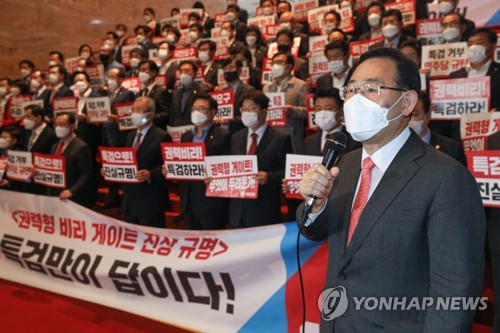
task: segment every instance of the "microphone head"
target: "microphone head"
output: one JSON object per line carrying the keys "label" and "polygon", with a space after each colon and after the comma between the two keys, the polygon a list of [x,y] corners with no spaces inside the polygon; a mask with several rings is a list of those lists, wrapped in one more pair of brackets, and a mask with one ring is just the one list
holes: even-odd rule
{"label": "microphone head", "polygon": [[335,132],[326,136],[326,151],[331,150],[338,154],[342,153],[346,147],[347,140],[347,136],[342,132]]}

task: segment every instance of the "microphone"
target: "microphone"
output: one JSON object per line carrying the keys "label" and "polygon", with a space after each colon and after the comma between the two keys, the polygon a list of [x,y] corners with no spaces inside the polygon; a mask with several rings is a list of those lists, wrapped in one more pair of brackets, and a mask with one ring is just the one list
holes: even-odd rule
{"label": "microphone", "polygon": [[[326,149],[322,163],[328,170],[334,166],[335,162],[342,153],[346,146],[347,138],[345,134],[341,132],[335,132],[326,136],[326,140],[325,147]],[[315,196],[311,196],[307,201],[305,205],[303,213],[304,219],[306,219],[314,203],[317,198]]]}

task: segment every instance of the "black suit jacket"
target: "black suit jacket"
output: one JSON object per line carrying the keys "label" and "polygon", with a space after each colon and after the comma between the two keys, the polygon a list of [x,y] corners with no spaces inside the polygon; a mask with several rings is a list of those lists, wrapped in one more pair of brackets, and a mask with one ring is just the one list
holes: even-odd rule
{"label": "black suit jacket", "polygon": [[[316,85],[316,90],[320,90],[329,89],[333,88],[333,80],[332,73],[326,73],[318,78]],[[348,74],[344,83],[345,86],[349,81],[354,71],[353,67],[351,67],[348,72]]]}
{"label": "black suit jacket", "polygon": [[[70,190],[73,195],[71,200],[83,206],[88,207],[91,205],[88,193],[89,186],[91,181],[93,162],[89,146],[79,138],[75,137],[63,151],[62,156],[64,156],[66,165],[66,189]],[[64,190],[55,188],[48,188],[46,193],[50,196],[57,196]],[[52,146],[51,154],[55,154],[59,141]]]}
{"label": "black suit jacket", "polygon": [[[124,194],[124,212],[135,217],[152,215],[156,215],[161,213],[168,209],[170,204],[167,183],[161,171],[163,163],[161,144],[163,142],[172,142],[171,137],[164,131],[155,126],[151,127],[143,139],[141,144],[136,153],[138,165],[138,170],[149,170],[151,175],[149,183],[145,182],[137,184],[123,184]],[[137,131],[132,131],[127,136],[126,147],[132,147],[136,136]]]}
{"label": "black suit jacket", "polygon": [[204,79],[206,83],[210,83],[211,85],[215,87],[217,84],[218,86],[218,80],[217,74],[218,76],[218,70],[222,68],[222,67],[219,63],[215,62],[213,62],[211,66],[209,68],[207,72],[204,76]]}
{"label": "black suit jacket", "polygon": [[198,93],[203,93],[207,91],[202,87],[195,85],[189,93],[186,104],[183,110],[182,105],[182,96],[183,88],[175,89],[172,94],[172,101],[168,121],[168,126],[179,126],[192,125],[191,120],[191,108],[194,102],[195,96]]}
{"label": "black suit jacket", "polygon": [[466,166],[466,159],[464,151],[462,145],[454,140],[438,134],[431,131],[430,145],[455,159],[463,165]]}
{"label": "black suit jacket", "polygon": [[68,86],[64,85],[62,85],[54,94],[52,99],[50,99],[51,94],[52,96],[52,91],[50,91],[49,98],[48,108],[47,110],[49,117],[53,118],[53,107],[52,102],[54,98],[69,97],[74,97],[74,93],[73,92]]}
{"label": "black suit jacket", "polygon": [[241,120],[241,115],[240,108],[243,101],[243,97],[247,94],[255,91],[255,88],[242,82],[241,82],[234,94],[234,109],[235,119],[230,121],[228,125],[230,133],[235,133],[240,130],[245,128]]}
{"label": "black suit jacket", "polygon": [[[118,123],[109,121],[104,124],[103,129],[104,133],[104,137],[103,141],[105,146],[114,147],[124,147],[126,142],[126,137],[129,131],[119,131]],[[115,95],[111,101],[110,99],[110,106],[112,114],[116,114],[115,107],[117,105],[125,103],[129,103],[135,101],[135,94],[131,91],[122,87],[117,90],[116,97]]]}
{"label": "black suit jacket", "polygon": [[[402,34],[399,40],[397,47],[406,42],[417,42],[417,40],[415,38],[405,35]],[[371,45],[368,50],[384,47],[385,40],[383,40],[381,41]]]}
{"label": "black suit jacket", "polygon": [[[496,254],[491,256],[496,259],[500,253],[500,208],[487,208],[488,220],[488,234],[489,246],[492,252]],[[488,139],[488,150],[500,150],[500,130],[490,136]]]}
{"label": "black suit jacket", "polygon": [[[199,210],[200,214],[205,215],[221,214],[221,212],[227,211],[229,200],[223,198],[205,197],[206,187],[204,181],[179,181],[182,212],[186,212],[188,207],[188,201]],[[230,151],[231,137],[229,132],[215,125],[212,125],[208,132],[204,141],[206,150],[206,156],[230,155]],[[181,138],[181,142],[193,142],[193,135],[191,131],[188,131],[183,134]]]}
{"label": "black suit jacket", "polygon": [[[423,297],[481,297],[483,283],[485,226],[484,212],[476,181],[468,171],[456,161],[424,143],[413,131],[410,136],[389,166],[363,210],[350,244],[346,246],[352,206],[361,168],[362,150],[354,151],[344,156],[338,165],[340,172],[334,183],[326,208],[311,225],[303,229],[304,236],[316,240],[328,240],[329,256],[325,289],[340,286],[345,288],[349,305],[354,304],[353,297],[399,297],[418,297],[421,303]],[[364,307],[358,310],[353,306],[348,306],[346,312],[333,320],[321,322],[320,332],[467,332],[471,330],[475,311],[437,311],[435,306],[420,310],[369,311]],[[299,220],[303,211],[300,207],[296,214]]]}
{"label": "black suit jacket", "polygon": [[[102,133],[102,126],[99,124],[90,124],[84,121],[78,123],[76,131],[78,137],[82,140],[89,145],[94,160],[97,155],[98,148],[102,143],[103,134]],[[103,97],[107,95],[107,93],[95,87],[96,88],[92,88],[91,92],[88,98]],[[83,114],[87,115],[87,109],[86,104],[82,110]]]}
{"label": "black suit jacket", "polygon": [[[303,155],[322,156],[323,154],[322,150],[323,148],[321,144],[322,131],[318,131],[318,132],[306,138],[303,147],[303,151],[301,152]],[[341,131],[346,135],[347,139],[346,146],[343,152],[344,155],[351,151],[358,149],[362,147],[361,143],[354,140],[346,130],[344,126]]]}
{"label": "black suit jacket", "polygon": [[[268,126],[256,150],[259,171],[264,171],[268,173],[268,183],[265,185],[259,185],[257,199],[236,199],[232,198],[230,201],[230,223],[233,228],[262,226],[272,224],[281,223],[281,181],[284,176],[286,154],[293,153],[290,136],[275,128]],[[232,135],[231,142],[231,155],[247,155],[247,143],[248,129],[244,129]]]}
{"label": "black suit jacket", "polygon": [[51,116],[52,107],[50,101],[51,90],[45,89],[39,97],[36,96],[36,94],[33,94],[33,98],[35,101],[38,100],[42,100],[43,102],[43,115],[44,117],[49,116]]}
{"label": "black suit jacket", "polygon": [[[154,124],[158,127],[162,129],[166,129],[166,123],[167,125],[172,95],[168,90],[156,84],[155,84],[153,88],[148,92],[147,97],[152,98],[155,102],[155,111]],[[138,97],[143,96],[145,88],[143,89],[135,96]]]}

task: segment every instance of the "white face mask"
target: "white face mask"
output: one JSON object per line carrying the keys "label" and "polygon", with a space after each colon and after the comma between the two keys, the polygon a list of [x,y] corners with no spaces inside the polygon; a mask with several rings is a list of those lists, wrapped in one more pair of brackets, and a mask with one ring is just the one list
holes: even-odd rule
{"label": "white face mask", "polygon": [[380,15],[376,13],[373,13],[368,16],[368,22],[370,26],[371,27],[376,28],[380,26],[380,20],[381,16]]}
{"label": "white face mask", "polygon": [[48,63],[49,67],[51,67],[59,64],[55,61],[54,60],[50,60]]}
{"label": "white face mask", "polygon": [[315,112],[315,116],[314,121],[319,128],[325,131],[329,131],[330,130],[337,124],[335,116],[336,116],[336,112],[332,111],[320,110],[322,111],[319,111]]}
{"label": "white face mask", "polygon": [[90,53],[86,52],[82,52],[80,55],[80,57],[87,59],[90,57]]}
{"label": "white face mask", "polygon": [[107,84],[109,88],[109,89],[114,90],[118,87],[118,84],[116,80],[112,79],[108,79]]}
{"label": "white face mask", "polygon": [[285,66],[277,64],[274,64],[272,67],[272,75],[275,79],[280,77],[284,74],[285,68]]}
{"label": "white face mask", "polygon": [[342,72],[345,68],[344,61],[342,60],[333,60],[335,61],[331,61],[328,63],[329,71],[334,73],[337,74]]}
{"label": "white face mask", "polygon": [[50,75],[49,73],[49,80],[50,84],[54,85],[54,86],[58,84],[59,82],[59,76],[55,74],[51,73]]}
{"label": "white face mask", "polygon": [[486,53],[486,47],[482,45],[473,45],[469,47],[468,46],[467,52],[470,64],[476,64],[480,63],[485,60],[487,56]]}
{"label": "white face mask", "polygon": [[[195,31],[190,31],[188,35],[188,36],[191,40],[193,42],[197,40],[198,38],[198,33]],[[222,36],[222,33],[221,34]]]}
{"label": "white face mask", "polygon": [[20,89],[16,87],[15,88],[11,88],[10,91],[10,92],[12,95],[16,95],[20,94]]}
{"label": "white face mask", "polygon": [[342,1],[340,5],[341,9],[342,8],[350,7],[351,5],[350,1]]}
{"label": "white face mask", "polygon": [[75,69],[76,72],[79,72],[84,71],[84,68],[80,66],[77,66]]}
{"label": "white face mask", "polygon": [[241,119],[243,123],[243,125],[247,127],[248,128],[253,128],[257,125],[259,121],[258,118],[258,114],[255,112],[242,112],[241,115]]}
{"label": "white face mask", "polygon": [[383,36],[387,38],[391,38],[395,36],[399,33],[399,26],[389,24],[382,29]]}
{"label": "white face mask", "polygon": [[365,97],[360,92],[344,103],[344,117],[347,131],[350,133],[354,140],[361,142],[368,140],[377,134],[383,129],[388,126],[389,122],[394,120],[402,116],[401,114],[390,120],[386,119],[389,112],[401,99],[406,94],[402,94],[398,100],[388,109],[382,107],[378,104]]}
{"label": "white face mask", "polygon": [[227,38],[231,37],[231,33],[229,31],[225,30],[221,30],[220,36],[223,37],[229,37]]}
{"label": "white face mask", "polygon": [[117,30],[116,33],[120,38],[124,36],[124,32],[121,30]]}
{"label": "white face mask", "polygon": [[450,2],[442,2],[438,4],[439,8],[439,12],[444,15],[446,15],[452,11],[453,9],[453,4]]}
{"label": "white face mask", "polygon": [[150,76],[149,74],[144,72],[140,72],[138,75],[140,81],[144,84],[150,80]]}
{"label": "white face mask", "polygon": [[7,93],[7,88],[3,86],[1,86],[0,89],[0,96],[2,97],[6,95]]}
{"label": "white face mask", "polygon": [[175,40],[176,36],[173,34],[168,34],[166,38],[167,41],[172,43],[176,41]]}
{"label": "white face mask", "polygon": [[24,119],[23,121],[25,129],[28,130],[32,130],[34,128],[35,122],[33,120],[29,119]]}
{"label": "white face mask", "polygon": [[207,115],[198,111],[193,111],[191,114],[191,121],[195,126],[199,126],[203,124],[207,121],[208,117]]}
{"label": "white face mask", "polygon": [[285,23],[281,23],[280,26],[280,30],[291,30],[291,24],[288,22],[283,22]]}
{"label": "white face mask", "polygon": [[33,79],[30,82],[30,86],[32,90],[36,91],[37,90],[41,87],[41,85],[37,80]]}
{"label": "white face mask", "polygon": [[147,123],[148,120],[147,117],[149,113],[142,114],[138,113],[132,113],[131,116],[131,120],[134,126],[139,127]]}
{"label": "white face mask", "polygon": [[140,43],[144,41],[145,39],[146,38],[142,35],[136,35],[137,42]]}
{"label": "white face mask", "polygon": [[82,81],[78,81],[74,84],[74,88],[81,94],[84,93],[88,86],[87,84]]}
{"label": "white face mask", "polygon": [[0,149],[4,149],[10,146],[10,142],[5,139],[1,138],[0,139]]}
{"label": "white face mask", "polygon": [[424,122],[426,122],[422,119],[423,120],[410,120],[409,125],[409,127],[413,129],[416,133],[416,134],[420,135],[422,132],[424,128]]}
{"label": "white face mask", "polygon": [[236,14],[233,12],[229,12],[225,15],[227,16],[227,20],[230,21],[234,21],[236,18]]}
{"label": "white face mask", "polygon": [[181,74],[180,79],[181,82],[183,86],[187,86],[191,85],[193,81],[193,77],[191,75],[187,74]]}
{"label": "white face mask", "polygon": [[168,59],[169,55],[168,50],[164,49],[160,49],[158,52],[158,58],[163,61],[167,59]]}
{"label": "white face mask", "polygon": [[247,36],[246,39],[246,43],[250,46],[252,46],[256,44],[257,38],[253,36]]}
{"label": "white face mask", "polygon": [[336,24],[332,23],[328,23],[323,27],[325,28],[323,28],[326,34],[330,34],[336,27]]}
{"label": "white face mask", "polygon": [[144,19],[146,23],[149,23],[151,21],[151,17],[148,15],[144,15]]}
{"label": "white face mask", "polygon": [[134,58],[130,59],[130,66],[133,68],[137,68],[140,62],[141,61],[137,58]]}
{"label": "white face mask", "polygon": [[188,27],[190,27],[196,24],[198,22],[196,21],[189,21],[188,23]]}
{"label": "white face mask", "polygon": [[22,77],[25,78],[30,75],[30,71],[28,69],[22,68],[20,71]]}
{"label": "white face mask", "polygon": [[267,16],[268,15],[272,15],[274,10],[273,9],[272,7],[263,7],[262,10],[262,14]]}
{"label": "white face mask", "polygon": [[460,29],[455,27],[451,27],[444,30],[443,29],[442,35],[445,40],[449,42],[452,42],[458,39],[460,35]]}
{"label": "white face mask", "polygon": [[59,138],[63,138],[67,136],[70,132],[70,130],[69,128],[56,126],[55,131],[57,137]]}
{"label": "white face mask", "polygon": [[200,51],[198,54],[198,56],[199,60],[203,63],[205,63],[209,61],[210,61],[210,59],[209,52],[207,51]]}

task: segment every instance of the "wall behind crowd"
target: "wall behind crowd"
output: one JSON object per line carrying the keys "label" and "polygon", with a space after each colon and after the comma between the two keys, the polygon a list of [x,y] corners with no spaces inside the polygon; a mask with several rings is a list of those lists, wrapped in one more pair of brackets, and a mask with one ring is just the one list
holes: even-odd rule
{"label": "wall behind crowd", "polygon": [[[53,50],[59,50],[67,57],[77,56],[79,45],[86,43],[90,44],[94,51],[98,51],[101,40],[109,29],[113,31],[116,23],[125,23],[129,30],[129,34],[133,34],[133,28],[139,23],[143,24],[143,9],[150,6],[156,10],[156,18],[158,22],[163,18],[170,17],[170,11],[172,7],[190,8],[196,0],[125,0],[115,1],[93,0],[80,1],[72,0],[38,0],[28,1],[2,0],[2,10],[0,10],[0,39],[0,68],[1,75],[13,78],[19,77],[18,62],[23,59],[31,59],[37,67],[44,69],[48,66],[48,53]],[[227,4],[225,0],[203,1],[209,13],[224,12]]]}

